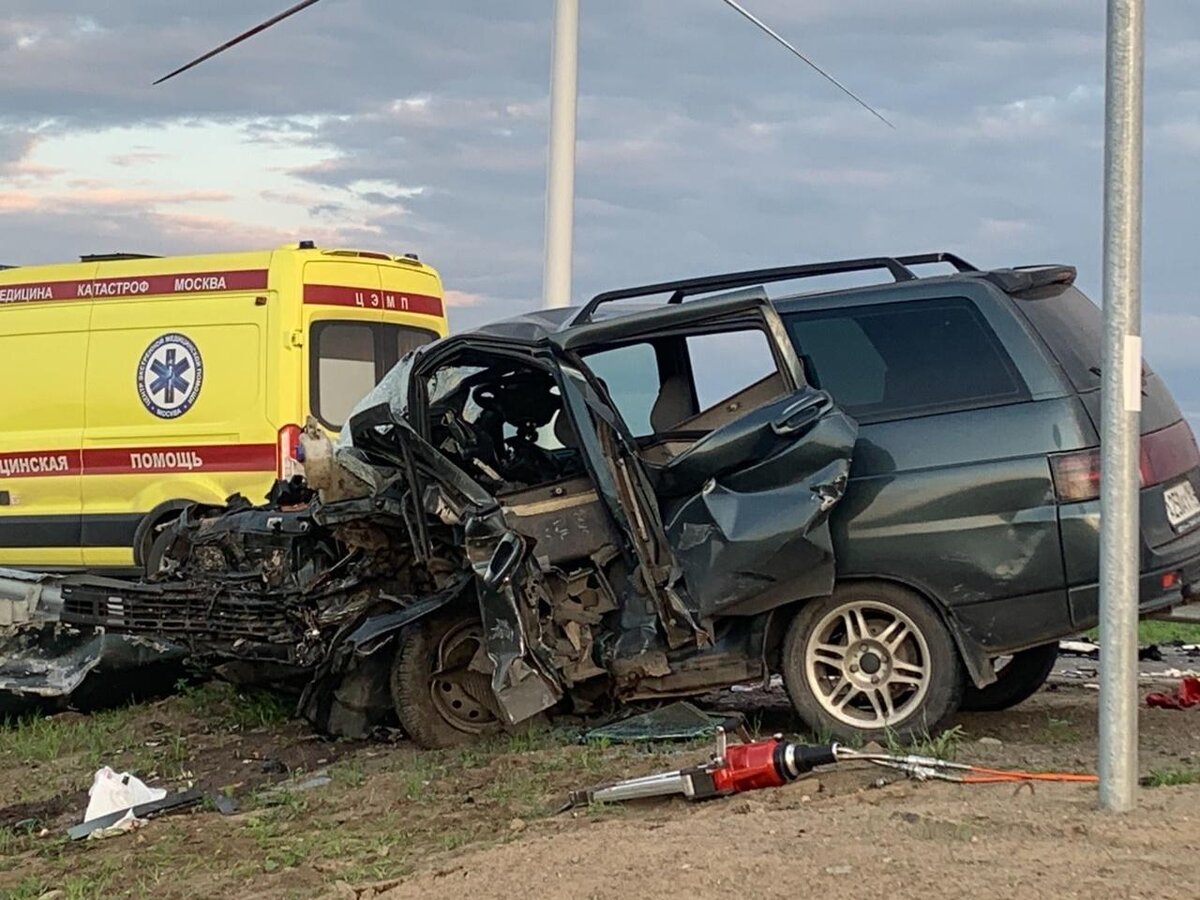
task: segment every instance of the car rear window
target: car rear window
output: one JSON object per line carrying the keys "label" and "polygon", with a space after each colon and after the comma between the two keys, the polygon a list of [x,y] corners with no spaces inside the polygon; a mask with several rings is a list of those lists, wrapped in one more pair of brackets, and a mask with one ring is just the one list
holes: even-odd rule
{"label": "car rear window", "polygon": [[1006,351],[975,305],[964,297],[848,307],[784,315],[785,322],[804,363],[809,380],[829,393],[847,412],[865,422],[973,408],[1028,399],[1028,391]]}
{"label": "car rear window", "polygon": [[1103,346],[1103,317],[1100,308],[1077,288],[1069,287],[1063,290],[1056,286],[1023,293],[1015,304],[1020,309],[1057,359],[1076,391],[1083,392],[1099,389]]}
{"label": "car rear window", "polygon": [[426,330],[385,323],[350,321],[321,321],[313,324],[311,330],[310,406],[313,413],[327,428],[340,429],[353,408],[406,353],[435,339],[437,335]]}

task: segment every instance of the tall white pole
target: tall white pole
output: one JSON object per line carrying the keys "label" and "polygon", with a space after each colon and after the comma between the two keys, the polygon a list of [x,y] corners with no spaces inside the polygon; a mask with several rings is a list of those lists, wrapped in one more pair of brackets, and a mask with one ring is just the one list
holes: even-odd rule
{"label": "tall white pole", "polygon": [[1102,374],[1100,638],[1101,656],[1099,743],[1100,804],[1110,811],[1129,811],[1136,805],[1138,752],[1137,629],[1139,590],[1139,443],[1141,400],[1141,348],[1140,325],[1143,89],[1143,0],[1109,0],[1107,23],[1106,114],[1103,285],[1104,343]]}
{"label": "tall white pole", "polygon": [[546,202],[544,302],[545,307],[561,307],[571,304],[572,278],[578,66],[579,0],[555,0],[554,34],[552,56],[550,131]]}

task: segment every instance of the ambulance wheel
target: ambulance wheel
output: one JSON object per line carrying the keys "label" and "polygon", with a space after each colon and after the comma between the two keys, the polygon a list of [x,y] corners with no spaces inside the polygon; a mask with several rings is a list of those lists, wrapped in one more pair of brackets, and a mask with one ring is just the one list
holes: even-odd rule
{"label": "ambulance wheel", "polygon": [[152,577],[160,571],[164,557],[171,542],[170,523],[160,529],[150,545],[145,557],[145,569],[146,575]]}
{"label": "ambulance wheel", "polygon": [[951,635],[935,610],[922,597],[890,583],[849,583],[839,585],[830,597],[805,603],[793,618],[784,643],[781,668],[787,691],[800,717],[816,733],[829,734],[842,741],[882,741],[892,737],[906,740],[928,734],[957,710],[963,690],[963,668]]}
{"label": "ambulance wheel", "polygon": [[390,682],[392,699],[398,719],[406,733],[421,747],[435,749],[457,746],[502,729],[499,712],[492,690],[490,676],[470,669],[470,663],[483,647],[484,636],[481,622],[475,617],[450,616],[430,618],[411,625],[400,632]]}
{"label": "ambulance wheel", "polygon": [[1047,680],[1053,670],[1058,657],[1058,643],[1054,642],[1015,653],[996,669],[997,681],[983,688],[978,688],[967,678],[961,708],[968,711],[999,711],[1008,709],[1019,704],[1037,692]]}

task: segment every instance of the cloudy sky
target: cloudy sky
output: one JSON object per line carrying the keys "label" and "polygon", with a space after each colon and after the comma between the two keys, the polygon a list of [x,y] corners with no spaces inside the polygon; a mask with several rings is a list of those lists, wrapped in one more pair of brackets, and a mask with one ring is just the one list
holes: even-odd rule
{"label": "cloudy sky", "polygon": [[[325,0],[253,41],[163,86],[149,86],[156,77],[289,4],[290,0],[6,0],[0,37],[0,263],[64,261],[79,253],[122,250],[169,254],[270,246],[296,240],[418,253],[442,271],[460,328],[536,305],[540,293],[551,0]],[[749,6],[894,121],[890,131],[715,0],[583,0],[576,295],[633,282],[825,258],[948,249],[986,266],[1059,261],[1078,265],[1082,287],[1098,299],[1100,275],[1104,14],[1103,0],[745,0]],[[1149,358],[1167,378],[1194,421],[1200,420],[1200,303],[1196,221],[1200,206],[1200,21],[1193,0],[1149,0],[1147,28],[1145,327]]]}

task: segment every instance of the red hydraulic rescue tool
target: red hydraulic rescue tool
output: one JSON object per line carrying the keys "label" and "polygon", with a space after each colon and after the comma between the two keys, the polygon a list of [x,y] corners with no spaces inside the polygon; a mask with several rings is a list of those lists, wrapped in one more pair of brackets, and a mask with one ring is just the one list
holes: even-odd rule
{"label": "red hydraulic rescue tool", "polygon": [[1097,776],[1089,773],[1037,772],[990,768],[929,757],[853,750],[836,744],[811,746],[783,741],[781,734],[768,741],[755,741],[727,747],[725,731],[718,726],[716,750],[709,762],[693,767],[628,780],[571,793],[567,808],[594,803],[615,802],[680,794],[692,801],[732,795],[746,791],[786,785],[819,766],[840,762],[866,763],[900,772],[918,781],[939,780],[963,784],[1007,784],[1025,782],[1097,783]]}
{"label": "red hydraulic rescue tool", "polygon": [[724,730],[718,727],[716,733],[716,751],[709,762],[693,767],[628,780],[571,793],[570,806],[680,794],[692,801],[726,796],[755,789],[783,786],[818,766],[837,762],[838,745],[810,746],[783,741],[781,735],[771,739],[728,746]]}

